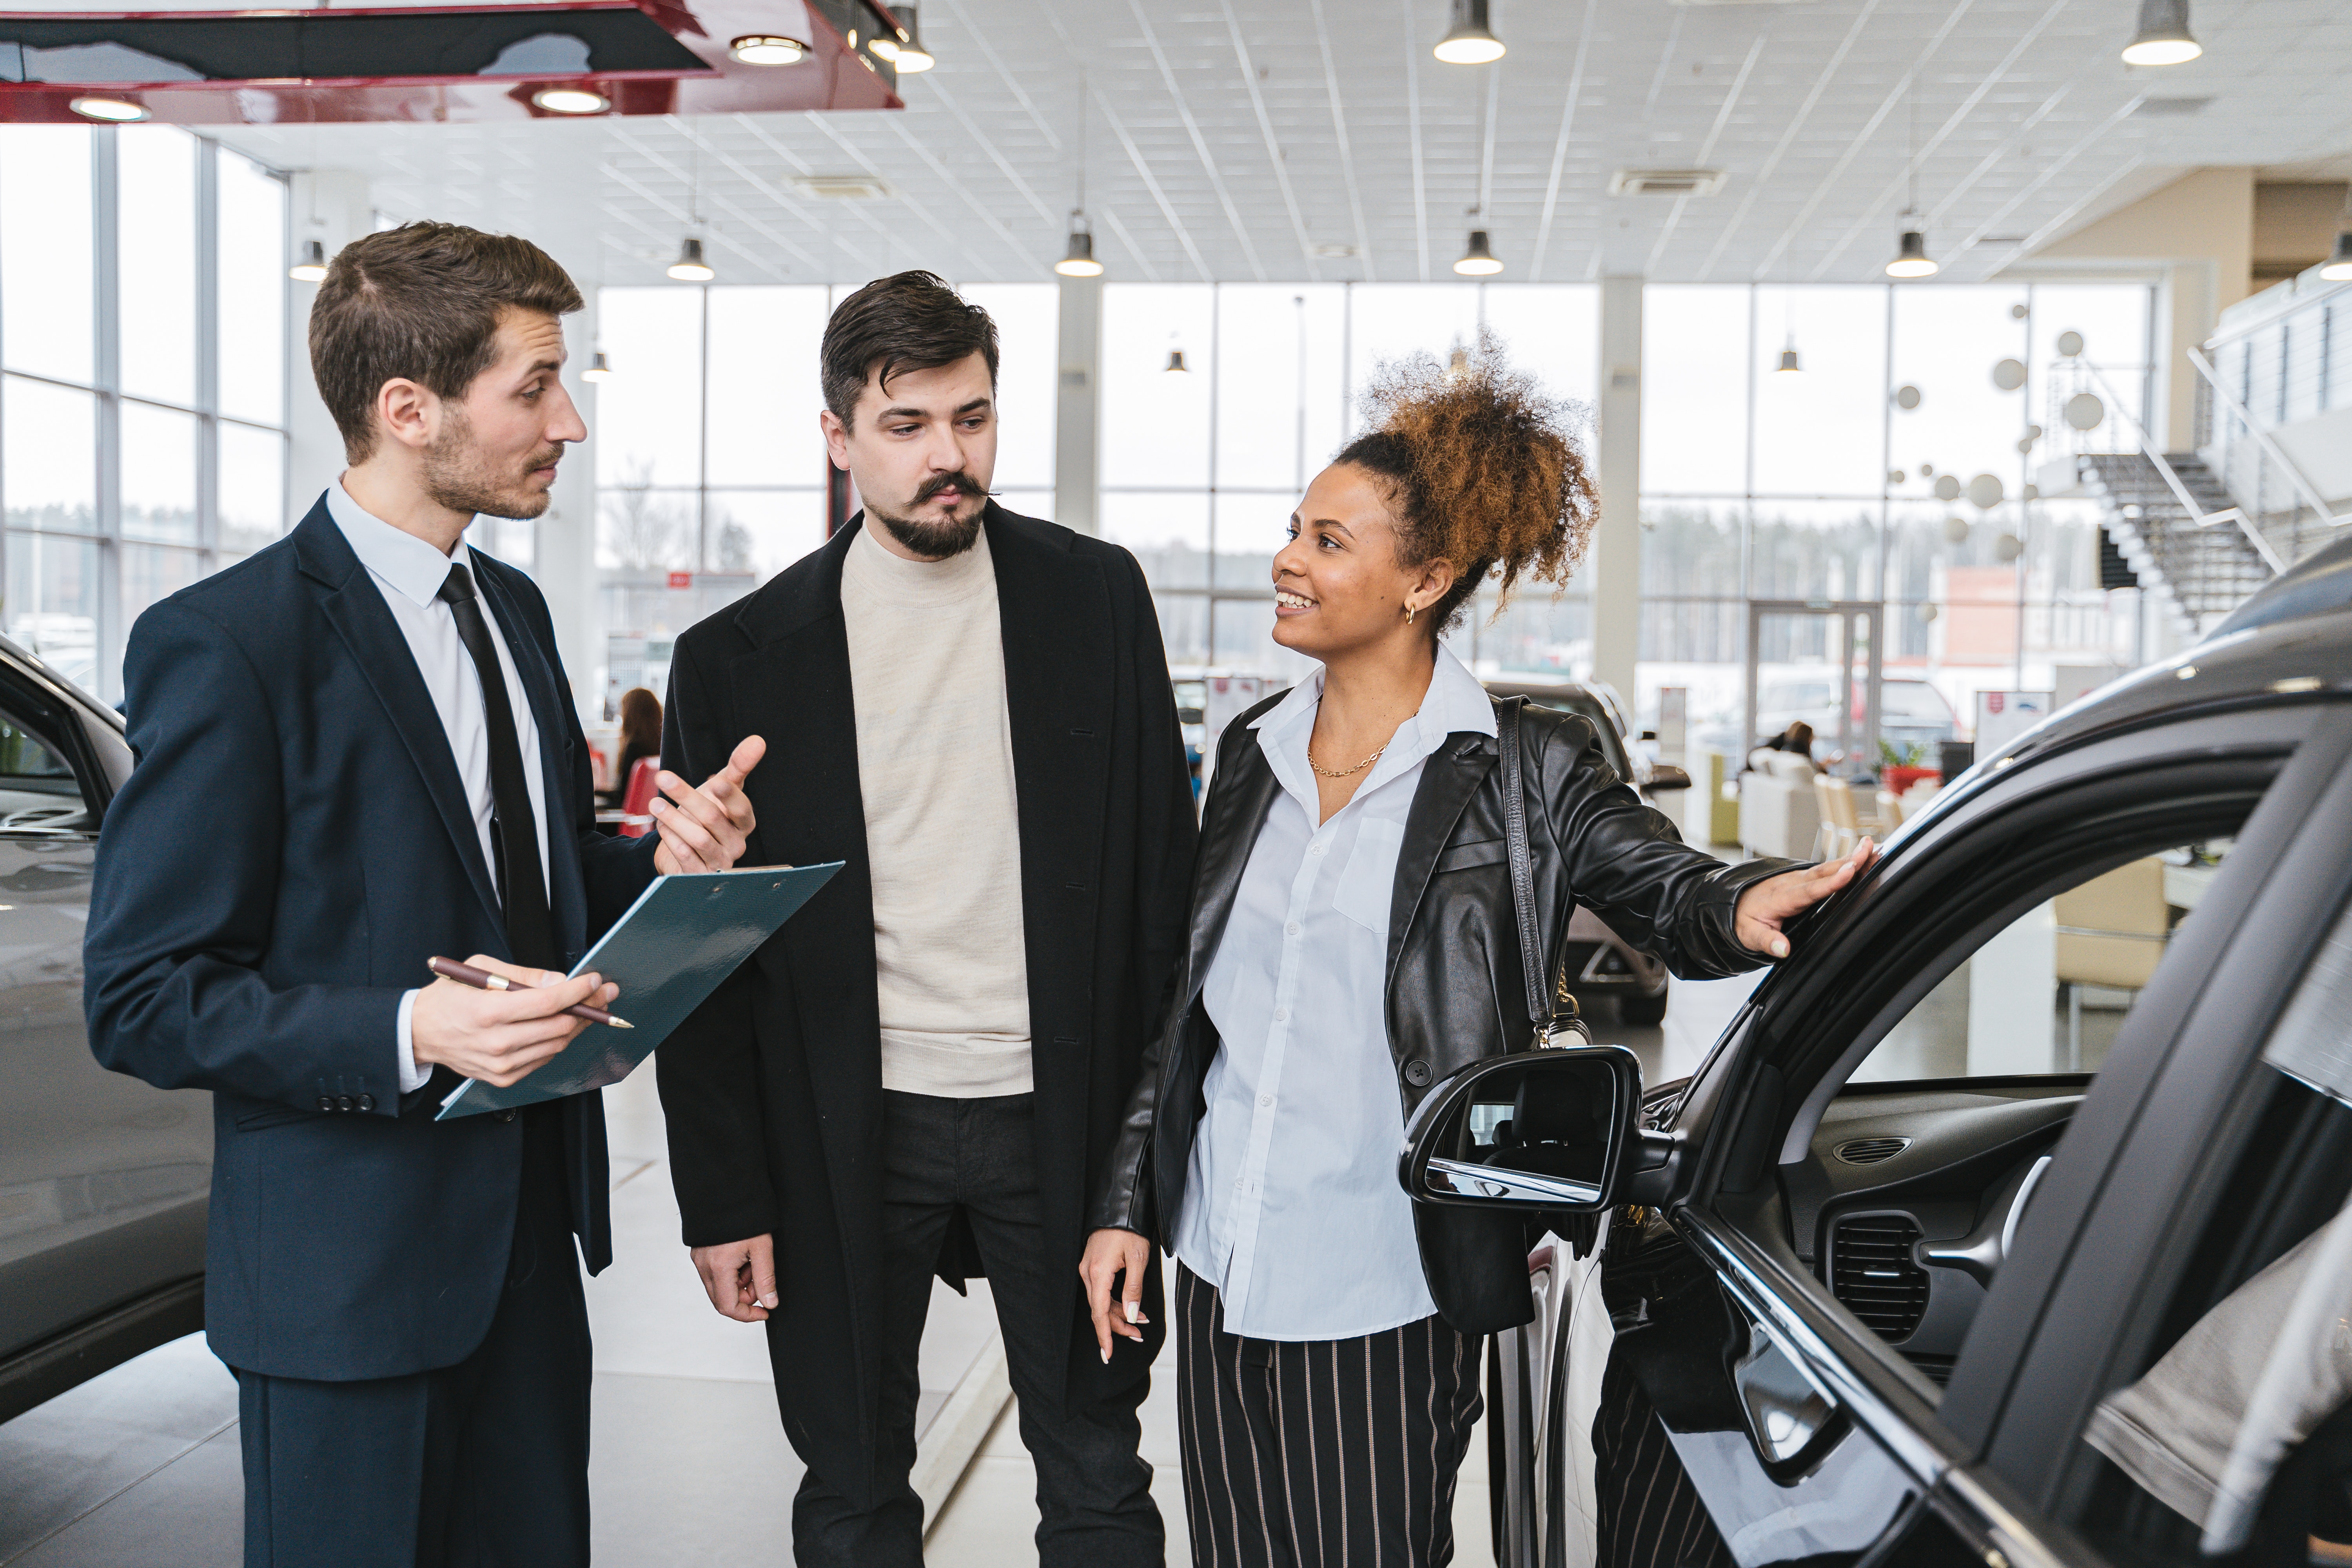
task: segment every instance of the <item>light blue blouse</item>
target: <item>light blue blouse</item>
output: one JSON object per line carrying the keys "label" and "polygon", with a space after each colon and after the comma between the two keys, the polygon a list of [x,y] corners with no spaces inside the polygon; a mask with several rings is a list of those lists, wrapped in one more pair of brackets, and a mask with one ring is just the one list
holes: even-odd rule
{"label": "light blue blouse", "polygon": [[1232,912],[1204,980],[1202,1001],[1223,1042],[1204,1082],[1207,1107],[1195,1139],[1174,1248],[1181,1262],[1220,1291],[1227,1331],[1249,1338],[1297,1342],[1349,1339],[1414,1321],[1436,1311],[1423,1274],[1409,1200],[1395,1174],[1404,1121],[1383,1012],[1388,929],[1405,822],[1426,760],[1455,731],[1496,732],[1491,702],[1476,678],[1443,645],[1420,712],[1403,723],[1349,803],[1318,826],[1319,803],[1307,749],[1323,688],[1319,669],[1253,725],[1280,789],[1245,868]]}

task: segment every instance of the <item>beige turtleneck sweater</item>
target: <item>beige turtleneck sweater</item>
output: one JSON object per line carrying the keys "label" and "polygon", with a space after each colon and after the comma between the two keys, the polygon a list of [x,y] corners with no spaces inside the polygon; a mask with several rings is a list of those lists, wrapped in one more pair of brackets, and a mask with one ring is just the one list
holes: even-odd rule
{"label": "beige turtleneck sweater", "polygon": [[858,761],[872,880],[884,1089],[960,1099],[1025,1093],[1033,1088],[1016,798],[996,584],[985,533],[964,553],[936,563],[908,561],[887,551],[863,526],[844,559],[842,593],[856,719]]}

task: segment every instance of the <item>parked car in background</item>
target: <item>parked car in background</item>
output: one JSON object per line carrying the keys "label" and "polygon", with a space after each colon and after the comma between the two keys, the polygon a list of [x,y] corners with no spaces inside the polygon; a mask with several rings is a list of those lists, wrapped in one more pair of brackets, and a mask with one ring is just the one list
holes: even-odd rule
{"label": "parked car in background", "polygon": [[15,643],[0,637],[0,1420],[12,1416],[149,1348],[203,1327],[204,1248],[213,1145],[210,1094],[164,1091],[100,1068],[88,1048],[81,1005],[82,949],[97,836],[105,809],[133,765],[121,718]]}
{"label": "parked car in background", "polygon": [[[1742,739],[1737,712],[1693,727],[1691,740],[1740,761],[1757,745],[1785,732],[1790,723],[1801,721],[1811,726],[1815,735],[1813,761],[1824,766],[1835,760],[1839,731],[1835,670],[1796,670],[1759,676],[1755,734]],[[1918,744],[1931,763],[1937,753],[1937,742],[1958,737],[1958,723],[1950,704],[1934,685],[1924,679],[1887,676],[1881,683],[1879,738],[1900,752]],[[1860,737],[1866,723],[1866,694],[1857,683],[1849,695],[1849,733]],[[1862,759],[1874,769],[1876,757]]]}
{"label": "parked car in background", "polygon": [[[1600,917],[1580,906],[1567,933],[1564,959],[1570,986],[1581,1009],[1599,1000],[1614,1004],[1621,1023],[1653,1027],[1664,1020],[1671,978],[1662,962],[1625,942]],[[1505,675],[1485,680],[1487,690],[1496,697],[1524,697],[1532,704],[1579,715],[1592,724],[1609,764],[1649,799],[1689,787],[1689,775],[1678,766],[1655,763],[1628,742],[1634,737],[1629,710],[1615,690],[1603,682],[1555,680]],[[1669,801],[1664,808],[1674,816],[1679,808]]]}
{"label": "parked car in background", "polygon": [[1796,956],[1769,975],[1694,1078],[1643,1090],[1632,1054],[1610,1047],[1496,1058],[1433,1089],[1411,1126],[1402,1175],[1420,1201],[1517,1206],[1554,1227],[1528,1258],[1535,1321],[1496,1337],[1487,1388],[1496,1561],[1509,1568],[1564,1563],[2295,1564],[2352,1561],[2352,1387],[2339,1335],[2352,1274],[2352,540],[2274,581],[2195,649],[2130,677],[1999,749],[1892,837],[1876,868],[1796,927]]}

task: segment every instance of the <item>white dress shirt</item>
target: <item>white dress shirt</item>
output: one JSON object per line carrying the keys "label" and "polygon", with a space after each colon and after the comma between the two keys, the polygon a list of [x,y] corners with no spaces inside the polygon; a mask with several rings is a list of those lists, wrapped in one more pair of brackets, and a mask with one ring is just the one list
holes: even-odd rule
{"label": "white dress shirt", "polygon": [[[488,732],[479,675],[462,641],[450,606],[437,598],[454,563],[466,564],[479,588],[480,569],[463,542],[447,556],[425,541],[373,517],[349,496],[339,480],[326,491],[327,510],[372,579],[406,641],[441,721],[475,816],[486,865],[496,865],[491,838],[495,804],[490,777]],[[481,610],[498,653],[517,728],[531,806],[539,831],[543,885],[550,870],[544,773],[533,713],[499,623],[484,598]],[[397,1055],[401,1092],[421,1089],[431,1074],[414,1061],[412,1017],[416,990],[402,998],[397,1019]]]}
{"label": "white dress shirt", "polygon": [[1384,1018],[1388,930],[1405,822],[1426,761],[1455,731],[1497,732],[1491,702],[1478,680],[1442,645],[1420,712],[1403,722],[1349,802],[1319,826],[1319,798],[1307,748],[1323,689],[1319,669],[1251,727],[1280,786],[1244,872],[1230,917],[1205,977],[1201,1000],[1223,1041],[1203,1084],[1206,1106],[1192,1149],[1174,1251],[1186,1267],[1220,1291],[1227,1331],[1247,1338],[1292,1342],[1349,1339],[1411,1323],[1437,1310],[1423,1278],[1409,1198],[1395,1176],[1404,1117]]}

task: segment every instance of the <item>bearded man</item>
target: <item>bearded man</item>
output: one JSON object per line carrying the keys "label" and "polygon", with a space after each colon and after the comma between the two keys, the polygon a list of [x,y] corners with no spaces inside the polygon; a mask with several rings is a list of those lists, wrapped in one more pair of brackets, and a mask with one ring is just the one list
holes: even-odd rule
{"label": "bearded man", "polygon": [[[562,268],[525,239],[424,222],[360,237],[337,254],[311,307],[309,346],[320,393],[343,439],[349,466],[287,538],[148,608],[132,629],[123,664],[130,741],[141,760],[104,817],[84,954],[89,1039],[101,1063],[163,1087],[210,1089],[216,1138],[206,1267],[207,1339],[239,1380],[247,1568],[587,1564],[590,1338],[574,1237],[593,1273],[611,1260],[604,1121],[595,1091],[439,1122],[435,1112],[463,1079],[510,1086],[542,1066],[586,1026],[563,1010],[614,994],[595,975],[563,976],[658,872],[727,870],[754,822],[740,786],[763,748],[750,739],[696,790],[664,773],[657,836],[628,840],[597,832],[589,759],[543,600],[527,575],[461,542],[476,513],[526,519],[544,512],[564,448],[587,434],[562,382],[564,315],[583,302]],[[428,956],[456,956],[520,984],[502,993],[425,979]]]}
{"label": "bearded man", "polygon": [[908,1568],[921,1562],[922,1505],[908,1481],[916,1449],[917,1358],[933,1277],[988,1277],[1039,1491],[1038,1557],[1045,1568],[1162,1563],[1165,1548],[1136,1418],[1160,1336],[1156,1263],[1143,1295],[1148,1337],[1098,1354],[1077,1279],[1087,1197],[1103,1167],[1182,937],[1196,818],[1153,601],[1136,561],[1121,548],[1003,510],[989,499],[998,434],[995,326],[934,275],[911,271],[867,284],[836,308],[822,344],[823,434],[865,504],[827,545],[676,642],[664,758],[691,780],[720,767],[744,735],[789,735],[788,754],[749,782],[761,826],[747,854],[754,863],[846,862],[844,869],[658,1053],[659,1075],[686,1243],[718,1311],[765,1324],[786,1433],[808,1466],[793,1510],[799,1564]]}

